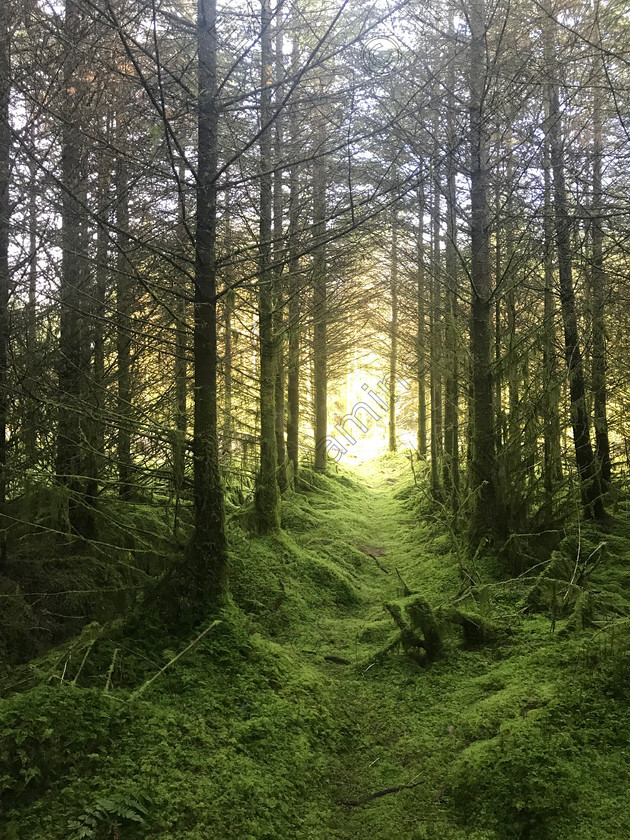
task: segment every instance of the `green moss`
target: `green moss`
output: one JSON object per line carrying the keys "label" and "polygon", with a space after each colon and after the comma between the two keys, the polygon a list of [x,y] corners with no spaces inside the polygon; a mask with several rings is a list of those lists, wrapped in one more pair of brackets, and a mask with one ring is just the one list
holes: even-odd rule
{"label": "green moss", "polygon": [[[304,469],[303,482],[284,502],[282,533],[264,538],[253,537],[233,519],[230,532],[232,599],[211,631],[199,639],[214,617],[197,627],[167,632],[152,615],[140,609],[120,625],[95,625],[20,669],[6,668],[5,699],[0,701],[0,788],[4,795],[0,834],[8,840],[72,840],[92,814],[97,838],[176,840],[295,840],[356,840],[365,836],[388,840],[615,840],[629,835],[630,711],[627,702],[630,634],[624,612],[630,616],[630,531],[624,514],[608,539],[607,559],[592,573],[588,588],[593,626],[562,634],[574,604],[553,623],[544,597],[534,613],[521,610],[532,580],[503,581],[501,559],[490,552],[477,558],[469,594],[461,598],[460,555],[451,535],[445,535],[413,483],[406,457],[391,456],[363,465],[359,475],[340,471],[324,477]],[[396,605],[405,627],[421,625],[430,604],[443,643],[438,656],[423,670],[405,656],[377,657],[396,629],[383,604]],[[166,505],[133,505],[135,561],[147,547],[139,532],[156,532],[168,543],[171,523]],[[588,527],[556,549],[568,560],[596,548],[601,537]],[[474,646],[464,644],[452,618],[454,608],[480,630]],[[355,807],[337,803],[420,782]],[[80,572],[71,558],[54,559],[59,578]],[[15,624],[29,619],[27,602],[17,601]],[[377,547],[380,566],[363,549]],[[418,595],[405,597],[401,580]],[[92,578],[100,572],[84,560]]]}

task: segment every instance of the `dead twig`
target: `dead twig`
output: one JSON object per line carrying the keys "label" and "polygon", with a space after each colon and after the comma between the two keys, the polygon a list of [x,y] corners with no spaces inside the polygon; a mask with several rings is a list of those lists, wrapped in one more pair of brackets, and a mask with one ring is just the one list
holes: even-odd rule
{"label": "dead twig", "polygon": [[356,807],[365,804],[378,798],[405,790],[412,789],[420,785],[423,782],[419,781],[412,784],[399,785],[369,794],[354,800],[348,799],[337,800],[336,804],[351,807]]}

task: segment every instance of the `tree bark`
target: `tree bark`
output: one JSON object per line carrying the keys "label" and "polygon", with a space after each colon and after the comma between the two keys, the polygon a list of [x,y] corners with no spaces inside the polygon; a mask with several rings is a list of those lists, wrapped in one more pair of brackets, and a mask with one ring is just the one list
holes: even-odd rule
{"label": "tree bark", "polygon": [[271,22],[272,18],[269,0],[261,0],[261,98],[260,117],[262,127],[266,126],[260,137],[260,204],[258,297],[259,315],[258,319],[260,350],[260,467],[255,492],[256,526],[260,534],[274,533],[280,526],[280,496],[277,478],[276,407],[275,383],[276,375],[276,340],[274,334],[274,274],[272,262],[272,135],[269,123],[272,115],[271,91],[272,83],[272,51]]}
{"label": "tree bark", "polygon": [[605,514],[598,471],[594,458],[590,436],[589,419],[587,411],[582,354],[580,344],[572,271],[570,228],[565,179],[561,119],[554,40],[551,25],[551,10],[549,10],[550,19],[546,20],[544,30],[544,47],[548,78],[546,87],[547,107],[546,133],[549,143],[553,181],[554,215],[562,316],[563,320],[565,358],[568,372],[572,428],[578,473],[580,478],[582,503],[587,516],[602,518]]}
{"label": "tree bark", "polygon": [[471,484],[476,493],[471,529],[473,544],[483,537],[496,533],[499,528],[495,479],[496,468],[493,405],[493,383],[491,361],[492,334],[490,324],[493,294],[489,250],[489,226],[487,196],[487,143],[485,121],[484,86],[486,82],[486,60],[485,47],[486,29],[484,0],[469,0],[468,17],[471,32],[469,82],[471,185],[471,283],[472,287],[471,316],[472,388],[473,392]]}
{"label": "tree bark", "polygon": [[[37,182],[37,164],[32,159],[29,163],[30,189],[28,208],[29,253],[28,290],[28,302],[26,336],[26,346],[28,357],[28,369],[29,389],[34,393],[39,374],[37,356],[38,341],[37,332],[37,288],[38,268],[37,264],[38,246],[38,211],[36,186]],[[30,399],[31,406],[24,432],[25,455],[28,465],[32,467],[36,466],[38,458],[37,444],[38,430],[37,416],[38,412],[38,407],[35,399]],[[36,138],[36,132],[32,124],[29,141],[35,146]],[[4,119],[0,117],[3,126]]]}
{"label": "tree bark", "polygon": [[399,308],[398,299],[398,219],[396,207],[395,206],[392,215],[391,263],[390,268],[391,322],[389,386],[389,401],[388,448],[390,452],[395,452],[397,448],[396,415],[396,388],[398,345],[398,312]]}
{"label": "tree bark", "polygon": [[[299,371],[300,363],[300,291],[299,268],[299,249],[298,234],[300,217],[299,170],[295,164],[290,167],[289,184],[288,276],[289,290],[288,320],[287,391],[287,458],[292,467],[293,482],[298,478],[299,466],[299,396],[300,376]],[[298,112],[296,106],[290,106],[289,116],[290,124],[290,144],[293,154],[297,149],[299,133]],[[297,70],[299,55],[299,43],[297,33],[293,37],[291,62],[293,75]]]}
{"label": "tree bark", "polygon": [[90,402],[91,417],[89,419],[90,433],[87,474],[87,484],[86,495],[91,504],[95,504],[98,495],[105,457],[105,431],[103,418],[105,407],[106,384],[105,379],[105,347],[104,328],[106,316],[105,304],[108,274],[108,247],[109,241],[107,225],[110,199],[110,160],[106,152],[102,151],[99,155],[97,181],[97,205],[96,262],[93,295],[93,304],[91,308],[91,326],[93,350]]}
{"label": "tree bark", "polygon": [[[175,296],[174,315],[174,323],[175,343],[173,365],[174,391],[174,422],[172,452],[173,464],[173,486],[175,497],[175,512],[174,531],[177,535],[179,516],[179,506],[185,483],[186,441],[188,429],[187,395],[188,389],[188,337],[187,304],[184,288],[180,288],[175,278],[173,291]],[[181,201],[178,236],[180,246],[185,253],[189,240],[185,225],[186,209],[184,204],[185,166],[182,160],[179,167],[178,176]],[[182,278],[186,276],[182,272]]]}
{"label": "tree bark", "polygon": [[449,73],[449,96],[447,121],[446,192],[446,217],[445,272],[446,286],[445,363],[444,454],[443,477],[444,486],[450,498],[452,511],[456,512],[458,505],[459,475],[459,405],[459,369],[457,323],[458,319],[458,253],[457,249],[456,138],[454,127],[454,88],[455,84],[453,55],[451,58],[451,65]]}
{"label": "tree bark", "polygon": [[82,421],[80,409],[83,385],[84,341],[84,299],[87,269],[83,246],[85,217],[80,198],[85,189],[83,140],[80,121],[82,82],[80,78],[80,40],[84,21],[80,4],[74,0],[66,0],[64,31],[66,48],[63,63],[63,111],[61,169],[62,196],[61,205],[61,252],[59,366],[58,371],[59,397],[56,470],[58,481],[69,490],[68,523],[71,533],[84,534],[83,495]]}
{"label": "tree bark", "polygon": [[221,603],[227,592],[227,554],[223,492],[219,470],[217,430],[217,322],[216,299],[216,257],[218,137],[216,0],[199,0],[197,24],[198,54],[198,162],[194,326],[194,470],[195,527],[191,548],[190,582],[192,593],[198,603],[212,606]]}
{"label": "tree bark", "polygon": [[426,306],[424,238],[424,222],[425,204],[424,187],[421,174],[418,187],[418,218],[417,245],[417,363],[418,389],[418,453],[421,458],[426,458],[427,450],[427,422],[426,399],[426,354],[425,350],[426,334]]}
{"label": "tree bark", "polygon": [[131,291],[129,248],[129,173],[124,151],[125,143],[119,136],[119,144],[123,149],[116,162],[116,219],[117,231],[116,292],[117,392],[117,446],[118,488],[119,496],[123,499],[129,500],[133,494],[132,475],[131,442],[132,375],[131,366],[131,310],[132,306]]}
{"label": "tree bark", "polygon": [[[592,386],[594,405],[595,452],[602,482],[606,485],[611,481],[611,464],[607,412],[606,335],[605,311],[607,294],[603,255],[602,196],[602,160],[603,156],[601,94],[598,85],[594,90],[593,115],[593,155],[592,241],[591,276],[592,311]],[[597,53],[594,60],[596,64],[595,82],[601,81],[601,73],[598,68],[602,60],[601,54]]]}
{"label": "tree bark", "polygon": [[551,167],[548,142],[545,138],[543,152],[544,192],[544,324],[543,350],[544,390],[543,415],[543,437],[544,456],[543,477],[545,500],[544,505],[547,517],[552,519],[554,507],[554,490],[555,482],[562,470],[560,450],[559,391],[556,351],[556,311],[554,281],[553,256],[555,247],[553,228],[553,211],[551,189]]}
{"label": "tree bark", "polygon": [[[9,269],[9,244],[10,200],[9,191],[11,168],[11,137],[9,108],[10,104],[11,78],[11,16],[9,3],[5,2],[0,10],[0,513],[4,513],[7,496],[7,443],[8,409],[9,405],[7,376],[9,343],[9,315],[8,311],[10,274]],[[7,558],[6,535],[3,527],[0,536],[0,569],[4,566]]]}
{"label": "tree bark", "polygon": [[441,189],[439,165],[436,158],[433,165],[432,252],[430,286],[429,294],[430,298],[430,401],[431,423],[430,437],[431,449],[431,490],[436,497],[442,495],[441,477],[443,448],[442,380],[440,350],[443,344],[443,332],[441,298],[441,265],[440,232],[441,211],[440,206]]}
{"label": "tree bark", "polygon": [[313,304],[314,308],[313,337],[313,361],[315,457],[314,466],[316,471],[325,473],[327,462],[326,438],[327,434],[327,284],[326,246],[324,240],[326,232],[326,175],[323,148],[324,135],[322,121],[323,117],[321,113],[315,117],[319,122],[316,135],[315,156],[313,163],[313,240],[315,246],[313,252]]}
{"label": "tree bark", "polygon": [[[277,478],[280,491],[284,492],[288,488],[287,469],[287,458],[285,438],[285,381],[284,358],[284,293],[283,284],[284,250],[283,222],[284,210],[283,182],[284,128],[283,114],[279,113],[275,120],[275,147],[274,151],[275,165],[273,188],[273,234],[274,242],[273,255],[275,279],[275,296],[274,329],[277,343],[276,356],[276,377],[275,382],[276,422],[275,426],[278,469]],[[281,102],[284,97],[283,29],[281,21],[281,12],[276,10],[276,21],[275,65],[276,69],[276,102]]]}

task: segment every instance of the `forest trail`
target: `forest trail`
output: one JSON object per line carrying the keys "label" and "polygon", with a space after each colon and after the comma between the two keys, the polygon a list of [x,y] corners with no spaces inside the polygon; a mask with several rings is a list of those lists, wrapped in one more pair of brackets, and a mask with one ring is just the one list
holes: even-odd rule
{"label": "forest trail", "polygon": [[[350,609],[334,609],[318,618],[318,660],[340,722],[339,748],[330,765],[330,796],[333,801],[329,833],[338,840],[382,840],[427,837],[425,823],[428,807],[432,812],[431,822],[439,821],[439,768],[452,750],[451,719],[459,700],[450,683],[451,699],[445,703],[445,692],[448,675],[439,663],[426,670],[407,660],[402,652],[395,651],[377,662],[372,656],[396,630],[382,604],[403,595],[400,577],[415,591],[423,591],[423,564],[420,556],[436,533],[418,536],[418,517],[399,496],[401,488],[409,485],[409,466],[405,458],[390,456],[360,463],[353,468],[353,476],[360,485],[348,496],[348,509],[340,512],[340,529],[356,510],[354,540],[365,558],[357,575],[358,602]],[[424,583],[432,589],[431,601],[443,582],[429,575]],[[328,656],[352,663],[348,666],[323,658]],[[351,535],[340,532],[340,539],[351,539]]]}

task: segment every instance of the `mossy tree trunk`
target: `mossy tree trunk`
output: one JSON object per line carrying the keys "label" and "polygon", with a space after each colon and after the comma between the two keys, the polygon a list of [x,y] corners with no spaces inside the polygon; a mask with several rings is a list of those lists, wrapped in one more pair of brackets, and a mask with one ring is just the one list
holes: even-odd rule
{"label": "mossy tree trunk", "polygon": [[[284,319],[284,195],[283,191],[284,177],[283,163],[284,151],[284,118],[282,111],[276,115],[274,126],[275,130],[274,145],[275,168],[273,187],[273,256],[275,280],[275,296],[274,329],[277,341],[275,391],[276,415],[275,429],[278,467],[277,478],[280,491],[284,492],[288,488],[287,469],[287,457],[285,435],[285,414]],[[284,101],[284,74],[283,46],[284,34],[281,11],[276,10],[275,55],[276,80],[275,93],[276,103]]]}
{"label": "mossy tree trunk", "polygon": [[[298,237],[300,218],[300,187],[298,167],[294,165],[290,167],[289,180],[289,191],[288,268],[288,289],[289,293],[288,314],[287,385],[287,430],[286,441],[288,462],[292,465],[290,472],[295,482],[299,469],[299,431],[300,409],[299,399],[300,379],[300,285],[299,270],[300,266]],[[299,113],[296,105],[291,105],[289,111],[290,148],[293,155],[297,149],[299,134]],[[299,58],[299,41],[296,33],[293,37],[291,62],[292,74],[296,74]]]}
{"label": "mossy tree trunk", "polygon": [[549,143],[553,179],[554,217],[559,274],[561,307],[564,330],[564,346],[569,382],[571,420],[577,467],[580,479],[582,502],[586,515],[601,519],[605,514],[598,471],[591,444],[589,416],[587,410],[583,360],[580,342],[572,270],[571,243],[571,228],[568,210],[560,104],[557,78],[558,74],[552,25],[553,15],[548,6],[549,17],[545,20],[544,33],[544,49],[548,81],[546,87],[547,111],[546,132]]}
{"label": "mossy tree trunk", "polygon": [[259,238],[258,305],[258,322],[260,349],[260,467],[256,482],[255,499],[255,517],[257,531],[262,534],[273,533],[280,528],[280,495],[277,477],[276,404],[276,363],[277,351],[274,333],[274,274],[272,262],[272,170],[273,166],[271,122],[272,114],[272,39],[271,26],[272,16],[269,0],[262,0],[261,11],[261,85],[260,116],[263,129],[260,138],[260,215]]}
{"label": "mossy tree trunk", "polygon": [[117,256],[116,265],[116,332],[117,354],[117,444],[118,492],[122,499],[130,499],[133,494],[132,475],[133,471],[131,453],[132,405],[131,334],[132,325],[131,314],[132,310],[131,265],[129,253],[129,175],[125,149],[126,145],[125,138],[119,135],[118,144],[121,151],[117,158],[115,175],[116,193]]}
{"label": "mossy tree trunk", "polygon": [[426,395],[426,310],[424,225],[425,202],[424,185],[421,174],[418,186],[418,211],[417,252],[417,366],[418,388],[418,453],[421,458],[425,458],[427,453],[427,418]]}
{"label": "mossy tree trunk", "polygon": [[471,184],[470,188],[471,210],[471,324],[472,398],[471,485],[476,494],[471,526],[471,536],[473,545],[483,537],[495,533],[499,525],[497,508],[494,421],[493,379],[491,361],[492,334],[491,329],[492,297],[493,293],[489,251],[489,219],[487,197],[487,164],[486,111],[484,89],[487,81],[486,60],[486,37],[487,31],[484,0],[471,0],[467,5],[468,20],[470,28],[469,82]]}
{"label": "mossy tree trunk", "polygon": [[313,163],[313,238],[314,244],[312,269],[313,273],[313,386],[314,406],[315,470],[322,473],[326,471],[327,459],[326,439],[327,435],[327,388],[328,384],[327,371],[327,260],[325,239],[326,231],[326,173],[324,153],[324,143],[325,135],[323,123],[323,114],[317,113],[315,118],[318,122]]}
{"label": "mossy tree trunk", "polygon": [[391,331],[390,344],[389,398],[388,448],[390,452],[395,452],[397,448],[396,417],[396,387],[398,352],[398,320],[399,314],[398,291],[398,218],[397,209],[395,204],[392,214],[392,230],[390,264],[391,319],[390,324]]}
{"label": "mossy tree trunk", "polygon": [[196,602],[211,607],[222,602],[227,590],[227,558],[223,490],[220,477],[217,432],[217,345],[216,260],[217,206],[216,183],[218,160],[218,137],[216,0],[199,0],[197,23],[198,57],[198,151],[194,331],[194,480],[195,528],[192,540],[188,573],[192,595]]}
{"label": "mossy tree trunk", "polygon": [[80,408],[85,384],[86,335],[85,324],[86,290],[89,275],[85,251],[86,221],[82,198],[86,198],[87,182],[85,168],[86,158],[81,125],[82,97],[85,86],[82,75],[81,39],[85,24],[81,3],[76,0],[67,0],[64,19],[65,51],[63,62],[63,112],[61,166],[61,256],[59,362],[58,373],[59,395],[56,470],[58,481],[67,487],[69,494],[68,520],[71,532],[85,537],[91,530],[91,517],[84,504],[85,498],[83,477],[84,467],[82,439],[86,430]]}
{"label": "mossy tree trunk", "polygon": [[[441,211],[441,179],[440,166],[436,149],[432,167],[433,179],[432,234],[432,253],[429,297],[430,355],[430,401],[431,423],[430,437],[431,453],[431,489],[434,497],[440,497],[442,493],[441,475],[443,451],[443,414],[442,399],[441,350],[443,343],[442,305],[441,282],[441,238],[440,233]],[[436,118],[433,125],[437,136],[439,124]]]}
{"label": "mossy tree trunk", "polygon": [[592,221],[591,289],[592,301],[592,380],[595,441],[595,452],[600,471],[600,476],[604,486],[611,481],[611,463],[607,411],[606,338],[606,329],[605,316],[607,290],[603,256],[602,194],[602,162],[603,158],[602,117],[600,85],[602,81],[602,56],[598,51],[594,57],[595,67],[594,79],[598,83],[593,90],[593,194],[591,211]]}
{"label": "mossy tree trunk", "polygon": [[[103,419],[107,386],[106,377],[105,335],[104,328],[106,321],[106,298],[109,273],[108,262],[109,242],[108,227],[110,204],[111,159],[108,153],[103,150],[99,153],[97,180],[97,219],[96,242],[96,263],[93,290],[93,304],[91,310],[91,328],[93,351],[92,361],[90,399],[90,410],[92,415],[89,421],[90,431],[89,449],[87,459],[87,483],[86,496],[91,504],[95,504],[99,491],[99,483],[105,461],[105,430]],[[107,114],[105,132],[109,131],[111,120]],[[33,242],[34,264],[37,246]]]}
{"label": "mossy tree trunk", "polygon": [[553,212],[551,190],[551,167],[548,142],[545,138],[543,152],[544,191],[544,314],[543,357],[544,383],[543,420],[544,424],[543,435],[544,456],[543,473],[545,514],[550,520],[554,515],[554,489],[556,480],[562,476],[561,442],[559,411],[560,390],[558,380],[556,344],[556,313],[554,271],[554,249]]}
{"label": "mossy tree trunk", "polygon": [[459,370],[458,347],[458,271],[456,178],[457,172],[456,153],[457,141],[454,124],[455,108],[455,85],[453,56],[451,56],[448,87],[447,133],[446,182],[446,233],[445,256],[446,307],[445,340],[445,364],[444,453],[443,478],[444,486],[454,512],[458,506],[459,474]]}
{"label": "mossy tree trunk", "polygon": [[[173,366],[174,390],[174,403],[173,408],[174,420],[172,452],[173,464],[173,484],[176,512],[179,513],[179,505],[185,482],[186,441],[188,429],[187,394],[188,388],[188,352],[187,303],[183,288],[175,280],[174,285],[174,321],[175,343]],[[184,195],[185,173],[185,164],[181,160],[178,173],[180,196],[180,208],[178,232],[179,245],[185,255],[188,241],[187,214]],[[175,529],[177,529],[178,519],[176,514],[175,521]]]}
{"label": "mossy tree trunk", "polygon": [[[9,111],[11,84],[11,16],[9,3],[5,2],[0,10],[0,514],[4,513],[7,491],[7,446],[8,390],[7,375],[9,340],[9,321],[8,314],[10,274],[9,269],[9,237],[10,203],[9,191],[11,160],[11,134],[9,118]],[[6,537],[3,529],[0,538],[0,566],[4,566],[6,559]]]}
{"label": "mossy tree trunk", "polygon": [[[34,383],[39,375],[37,355],[38,346],[37,325],[37,293],[38,271],[37,261],[38,247],[38,206],[36,185],[38,176],[37,163],[32,159],[29,163],[29,175],[31,187],[29,196],[28,219],[29,245],[28,294],[28,303],[26,333],[26,347],[28,358],[28,378]],[[24,441],[26,458],[29,465],[33,466],[37,465],[38,455],[37,443],[38,437],[38,423],[36,417],[38,409],[37,403],[33,399],[28,421],[24,429]],[[35,126],[34,114],[30,114],[32,122],[29,141],[34,145],[37,137]],[[1,117],[5,132],[8,128]],[[96,344],[94,352],[96,356]]]}

